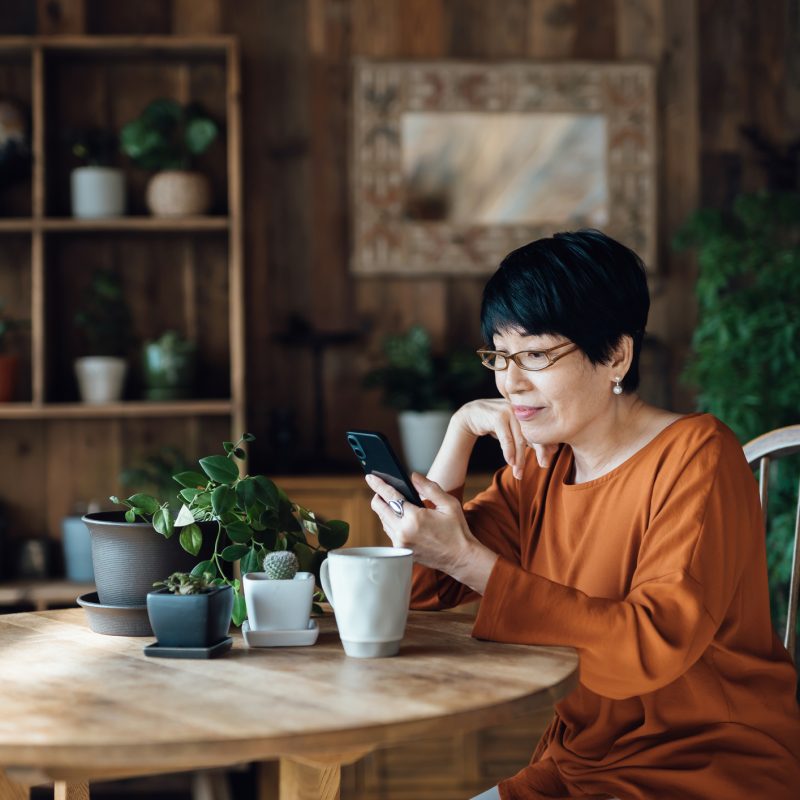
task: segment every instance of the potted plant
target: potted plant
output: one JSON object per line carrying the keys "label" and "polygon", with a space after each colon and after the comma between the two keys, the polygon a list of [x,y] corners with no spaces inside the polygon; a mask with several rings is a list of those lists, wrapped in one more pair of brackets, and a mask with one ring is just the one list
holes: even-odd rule
{"label": "potted plant", "polygon": [[[796,312],[800,304],[800,193],[796,190],[739,195],[728,210],[703,209],[692,214],[676,237],[675,245],[680,248],[693,247],[697,251],[699,271],[696,287],[698,318],[684,379],[697,389],[697,409],[713,413],[731,427],[743,444],[761,433],[798,422],[800,315]],[[770,471],[770,531],[766,541],[773,618],[779,630],[784,626],[791,569],[794,520],[793,512],[797,489],[797,460],[784,459]]]}
{"label": "potted plant", "polygon": [[126,124],[121,131],[121,148],[139,167],[157,172],[149,181],[146,191],[146,199],[149,210],[156,216],[185,216],[205,214],[211,206],[211,189],[207,176],[191,169],[192,160],[207,150],[218,136],[218,125],[196,104],[183,105],[173,100],[159,99],[147,106],[139,117]]}
{"label": "potted plant", "polygon": [[234,600],[232,588],[228,585],[216,585],[211,573],[196,575],[177,571],[164,580],[154,583],[155,590],[147,594],[147,612],[153,632],[161,648],[209,648],[221,642],[227,637]]}
{"label": "potted plant", "polygon": [[243,582],[249,629],[255,631],[305,631],[308,627],[313,601],[315,582],[313,574],[299,570],[299,561],[294,553],[289,551],[276,551],[267,554],[263,561],[263,571],[244,573]]}
{"label": "potted plant", "polygon": [[318,577],[320,566],[329,550],[343,546],[349,535],[349,524],[339,520],[319,521],[313,512],[291,501],[285,493],[264,475],[241,475],[237,463],[246,457],[241,444],[254,441],[255,436],[245,433],[238,442],[223,442],[224,453],[198,459],[201,472],[189,470],[176,474],[173,479],[184,488],[180,492],[182,507],[174,520],[167,503],[145,494],[137,494],[124,499],[112,496],[111,501],[126,506],[125,519],[132,523],[151,525],[165,540],[178,540],[183,550],[197,558],[205,542],[212,542],[211,554],[200,560],[190,572],[195,576],[210,572],[217,585],[231,585],[234,593],[232,616],[233,623],[240,626],[247,616],[246,603],[241,591],[241,581],[228,575],[230,565],[239,560],[242,574],[256,571],[268,553],[275,551],[292,551],[297,558],[301,569]]}
{"label": "potted plant", "polygon": [[87,346],[88,355],[77,359],[74,365],[82,400],[87,403],[106,403],[118,401],[122,396],[127,368],[126,356],[130,340],[130,315],[121,282],[116,272],[106,269],[95,270],[89,289],[86,294],[84,308],[75,315],[75,323],[82,330]]}
{"label": "potted plant", "polygon": [[112,166],[117,149],[117,137],[112,131],[94,128],[73,134],[72,152],[75,157],[83,162],[83,166],[78,166],[72,170],[70,179],[71,189],[71,203],[73,216],[80,218],[97,218],[119,216],[125,214],[125,200],[126,188],[124,171]]}
{"label": "potted plant", "polygon": [[145,385],[145,397],[150,400],[162,401],[186,398],[192,395],[195,371],[195,358],[196,348],[194,343],[183,338],[176,331],[167,331],[158,339],[146,342],[143,349],[143,361]]}
{"label": "potted plant", "polygon": [[4,312],[4,302],[0,299],[0,402],[9,402],[14,399],[19,371],[19,356],[14,353],[10,353],[6,351],[7,342],[9,334],[26,326],[28,321],[11,318]]}
{"label": "potted plant", "polygon": [[474,399],[487,384],[487,375],[473,351],[458,350],[446,355],[433,353],[429,333],[418,324],[409,329],[406,333],[387,337],[383,344],[385,364],[369,372],[365,377],[365,386],[382,388],[384,402],[399,412],[398,418],[401,440],[406,461],[411,470],[423,473],[427,472],[441,444],[453,411],[469,399]]}

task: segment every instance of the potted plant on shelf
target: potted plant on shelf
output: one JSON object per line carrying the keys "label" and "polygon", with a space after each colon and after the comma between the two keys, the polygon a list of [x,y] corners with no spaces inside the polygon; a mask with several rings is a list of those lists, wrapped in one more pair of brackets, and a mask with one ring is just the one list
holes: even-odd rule
{"label": "potted plant on shelf", "polygon": [[82,331],[87,344],[88,355],[77,359],[74,365],[81,397],[84,402],[96,404],[119,401],[122,396],[127,368],[126,354],[131,340],[130,330],[131,326],[130,315],[120,279],[116,272],[106,269],[97,269],[94,274],[89,289],[86,294],[84,307],[75,315],[75,323]]}
{"label": "potted plant on shelf", "polygon": [[195,360],[196,348],[194,343],[182,337],[175,331],[168,331],[156,340],[146,342],[143,349],[143,360],[145,387],[145,397],[149,400],[159,401],[185,398],[192,396],[195,371]]}
{"label": "potted plant on shelf", "polygon": [[204,174],[190,169],[192,161],[207,150],[218,136],[218,125],[196,104],[183,105],[173,100],[159,99],[147,106],[139,117],[126,124],[121,131],[121,148],[138,166],[156,173],[149,181],[146,191],[146,200],[149,210],[156,216],[178,217],[204,214],[209,210],[212,198],[209,180]]}
{"label": "potted plant on shelf", "polygon": [[364,380],[366,388],[382,388],[384,403],[397,410],[401,440],[406,461],[410,469],[422,473],[427,472],[441,444],[453,411],[464,402],[481,394],[482,386],[488,393],[487,372],[472,351],[457,350],[447,355],[433,353],[429,334],[422,326],[416,325],[409,329],[406,333],[387,337],[383,344],[385,363],[367,373]]}
{"label": "potted plant on shelf", "polygon": [[6,346],[9,335],[27,325],[27,321],[11,318],[4,312],[4,302],[0,299],[0,402],[9,402],[13,400],[16,391],[19,369],[19,356],[15,353],[6,352]]}
{"label": "potted plant on shelf", "polygon": [[[310,510],[295,503],[265,475],[241,475],[236,461],[245,459],[242,443],[255,441],[253,434],[244,434],[238,442],[223,442],[224,453],[201,458],[198,462],[202,472],[186,471],[176,474],[173,479],[184,488],[180,492],[182,505],[174,521],[168,504],[143,493],[126,498],[110,497],[113,502],[126,506],[125,518],[129,523],[151,525],[165,540],[177,539],[185,552],[197,558],[204,543],[213,542],[210,554],[198,562],[190,572],[196,576],[209,572],[217,585],[230,585],[234,593],[232,616],[233,623],[240,626],[247,616],[246,603],[241,591],[241,581],[228,575],[230,564],[239,560],[242,574],[258,571],[268,553],[278,551],[291,551],[296,556],[301,569],[316,576],[328,550],[344,546],[349,534],[349,524],[339,520],[322,521]],[[98,587],[101,579],[95,563]]]}
{"label": "potted plant on shelf", "polygon": [[70,176],[71,192],[71,203],[73,216],[80,218],[98,218],[118,216],[125,214],[125,201],[126,187],[124,171],[112,166],[117,152],[117,137],[112,131],[94,128],[85,130],[72,135],[72,154],[85,164],[73,169]]}
{"label": "potted plant on shelf", "polygon": [[225,641],[230,625],[234,599],[231,585],[216,585],[210,572],[197,575],[177,571],[164,580],[154,583],[155,590],[147,594],[147,611],[151,626],[160,648],[210,648]]}

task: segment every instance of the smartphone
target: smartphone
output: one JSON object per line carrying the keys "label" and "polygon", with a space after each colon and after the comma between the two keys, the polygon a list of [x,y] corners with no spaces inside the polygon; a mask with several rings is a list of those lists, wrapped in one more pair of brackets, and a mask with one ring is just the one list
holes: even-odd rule
{"label": "smartphone", "polygon": [[354,430],[347,432],[347,441],[364,469],[365,474],[373,474],[380,478],[401,493],[406,500],[422,508],[423,504],[405,469],[393,450],[389,442],[381,432]]}

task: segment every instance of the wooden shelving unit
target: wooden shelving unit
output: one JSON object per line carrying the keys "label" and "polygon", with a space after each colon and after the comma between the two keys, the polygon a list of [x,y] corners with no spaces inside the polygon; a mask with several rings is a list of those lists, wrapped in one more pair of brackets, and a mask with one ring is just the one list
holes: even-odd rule
{"label": "wooden shelving unit", "polygon": [[[0,94],[29,110],[32,153],[31,179],[10,191],[0,188],[0,296],[15,316],[31,320],[22,356],[22,383],[15,402],[0,405],[0,496],[13,538],[59,536],[60,521],[77,503],[101,500],[118,491],[118,472],[169,445],[181,449],[189,460],[218,450],[223,439],[239,436],[245,429],[245,386],[240,89],[238,41],[228,36],[174,37],[55,36],[51,37],[0,37]],[[75,165],[65,139],[66,130],[94,127],[118,130],[153,100],[164,96],[185,103],[198,100],[222,124],[223,136],[198,164],[212,182],[215,201],[210,215],[175,219],[150,217],[144,207],[144,188],[148,175],[119,158],[128,178],[129,216],[92,220],[71,218],[68,198],[69,172]],[[131,377],[124,402],[100,406],[79,403],[71,361],[81,354],[73,325],[74,313],[94,268],[113,266],[122,277],[139,343],[174,328],[197,342],[199,362],[197,396],[181,402],[143,401],[135,349],[129,355]]]}

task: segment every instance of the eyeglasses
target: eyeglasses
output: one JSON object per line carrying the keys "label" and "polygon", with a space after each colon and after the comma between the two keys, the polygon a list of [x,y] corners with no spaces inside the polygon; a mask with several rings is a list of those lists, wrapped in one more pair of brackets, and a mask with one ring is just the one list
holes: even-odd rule
{"label": "eyeglasses", "polygon": [[564,342],[554,347],[542,350],[527,350],[511,354],[482,348],[476,351],[484,366],[494,371],[503,371],[507,369],[511,360],[522,370],[531,371],[539,371],[549,367],[561,358],[578,349],[578,346],[570,342]]}

